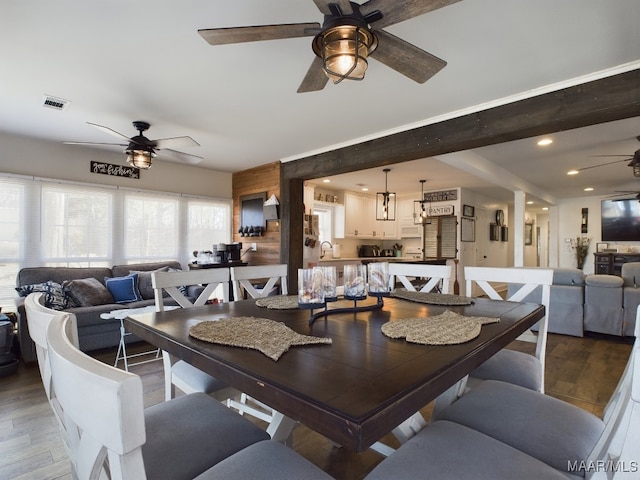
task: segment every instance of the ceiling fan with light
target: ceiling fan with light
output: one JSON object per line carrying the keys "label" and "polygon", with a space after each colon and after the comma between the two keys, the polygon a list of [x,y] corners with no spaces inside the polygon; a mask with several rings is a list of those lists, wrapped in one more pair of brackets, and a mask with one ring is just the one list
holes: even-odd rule
{"label": "ceiling fan with light", "polygon": [[210,45],[220,45],[279,39],[313,36],[312,49],[316,56],[297,91],[301,93],[322,90],[330,78],[335,84],[345,80],[363,80],[368,63],[366,59],[370,56],[418,83],[424,83],[447,65],[445,61],[387,32],[383,28],[454,3],[461,0],[369,0],[361,5],[347,0],[313,0],[324,17],[323,23],[304,23],[201,29],[197,31]]}
{"label": "ceiling fan with light", "polygon": [[[581,171],[600,167],[614,164],[622,162],[630,161],[627,166],[632,167],[633,171],[633,175],[636,177],[640,177],[640,148],[631,155],[591,155],[591,157],[626,157],[621,159],[611,161],[596,165],[581,168],[569,171],[568,174],[572,175],[577,174]],[[640,142],[640,136],[635,138]],[[629,193],[635,193],[634,191]]]}
{"label": "ceiling fan with light", "polygon": [[131,166],[142,169],[149,169],[152,163],[152,159],[156,157],[158,151],[162,150],[162,154],[175,160],[183,163],[196,164],[202,161],[203,157],[174,150],[177,147],[182,147],[199,146],[199,144],[189,136],[185,136],[151,140],[142,135],[151,125],[145,121],[133,121],[133,126],[138,131],[138,135],[132,137],[128,137],[110,128],[89,122],[88,124],[101,130],[111,135],[124,139],[128,143],[114,143],[80,142],[67,141],[62,143],[76,145],[109,145],[126,147],[124,152],[127,156],[127,161]]}

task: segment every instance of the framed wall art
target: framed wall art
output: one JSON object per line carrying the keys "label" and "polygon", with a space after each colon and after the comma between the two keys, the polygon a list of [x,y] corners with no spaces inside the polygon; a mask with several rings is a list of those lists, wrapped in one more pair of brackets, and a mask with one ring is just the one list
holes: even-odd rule
{"label": "framed wall art", "polygon": [[463,205],[462,213],[463,217],[474,217],[475,215],[475,207],[473,206],[467,205]]}

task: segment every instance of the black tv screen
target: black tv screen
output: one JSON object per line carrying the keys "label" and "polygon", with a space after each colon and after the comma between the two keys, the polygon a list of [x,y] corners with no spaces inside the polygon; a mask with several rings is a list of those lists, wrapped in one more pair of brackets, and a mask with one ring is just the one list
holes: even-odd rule
{"label": "black tv screen", "polygon": [[640,202],[636,199],[627,199],[623,200],[603,200],[601,203],[601,213],[602,241],[640,241]]}

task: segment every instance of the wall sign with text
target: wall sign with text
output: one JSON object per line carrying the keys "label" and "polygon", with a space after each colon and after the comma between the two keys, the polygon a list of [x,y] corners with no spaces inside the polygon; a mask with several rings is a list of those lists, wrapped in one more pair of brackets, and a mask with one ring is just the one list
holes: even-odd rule
{"label": "wall sign with text", "polygon": [[427,208],[427,216],[437,216],[454,215],[454,205],[445,205],[443,206],[431,206]]}
{"label": "wall sign with text", "polygon": [[453,189],[453,190],[438,191],[432,192],[424,192],[424,200],[430,202],[450,201],[457,200],[457,190]]}
{"label": "wall sign with text", "polygon": [[141,178],[140,177],[140,169],[133,167],[106,163],[94,161],[90,161],[90,171],[93,173],[122,177],[137,179]]}

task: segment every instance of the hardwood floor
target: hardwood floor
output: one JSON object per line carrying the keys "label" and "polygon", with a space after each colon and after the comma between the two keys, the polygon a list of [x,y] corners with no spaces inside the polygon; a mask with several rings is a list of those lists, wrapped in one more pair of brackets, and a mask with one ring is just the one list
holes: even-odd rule
{"label": "hardwood floor", "polygon": [[[70,469],[59,434],[57,425],[45,396],[37,366],[21,364],[16,374],[0,379],[0,479],[32,480],[71,479]],[[631,350],[631,343],[610,338],[579,338],[549,334],[547,354],[546,393],[576,405],[600,416],[623,370]],[[337,479],[360,479],[382,460],[382,456],[370,450],[358,455],[333,446],[327,439],[303,426],[297,426],[293,433],[292,448]],[[163,373],[161,360],[134,366],[130,369],[143,378],[146,406],[163,401]],[[96,353],[95,357],[110,364],[114,361],[115,350]],[[535,345],[516,342],[510,347],[518,350],[532,352]],[[394,438],[388,436],[383,440],[391,446],[397,445]],[[138,345],[129,352],[148,349],[148,345]],[[423,409],[423,414],[428,418],[431,408],[430,404]]]}

